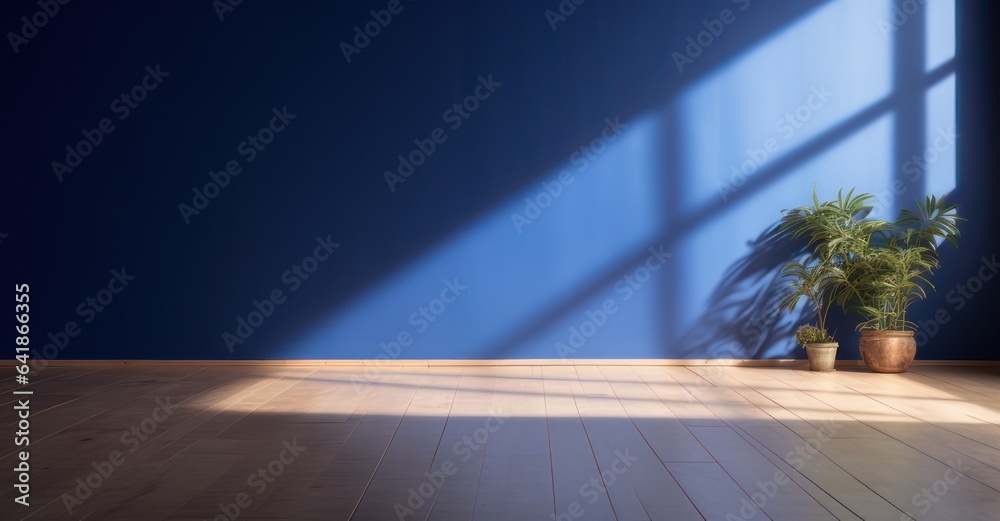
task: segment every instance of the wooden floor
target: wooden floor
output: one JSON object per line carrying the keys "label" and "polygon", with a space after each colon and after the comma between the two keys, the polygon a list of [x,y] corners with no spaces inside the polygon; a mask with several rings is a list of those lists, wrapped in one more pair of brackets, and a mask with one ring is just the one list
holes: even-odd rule
{"label": "wooden floor", "polygon": [[[1000,520],[1000,368],[917,367],[902,375],[879,375],[849,368],[821,375],[791,368],[616,366],[400,367],[366,371],[361,367],[116,365],[51,367],[33,376],[31,403],[31,507],[16,506],[10,483],[3,485],[1,519],[174,520],[391,520],[395,519],[568,520],[716,519],[723,520],[917,519]],[[2,467],[15,466],[13,380],[4,380]]]}

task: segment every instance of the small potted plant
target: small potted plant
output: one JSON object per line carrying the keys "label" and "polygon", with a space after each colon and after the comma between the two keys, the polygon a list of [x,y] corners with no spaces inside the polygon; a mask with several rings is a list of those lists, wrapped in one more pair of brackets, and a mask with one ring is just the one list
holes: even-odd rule
{"label": "small potted plant", "polygon": [[816,316],[816,325],[805,324],[799,327],[795,335],[796,340],[807,352],[810,371],[834,371],[838,344],[827,330],[826,321],[830,303],[837,290],[842,277],[834,252],[824,240],[823,223],[830,218],[833,202],[820,204],[814,191],[812,206],[801,207],[785,212],[779,229],[793,239],[806,237],[812,248],[801,261],[791,261],[781,270],[784,276],[791,278],[791,290],[781,303],[781,308],[793,312],[799,300],[804,297],[812,306]]}
{"label": "small potted plant", "polygon": [[796,340],[807,352],[810,371],[828,372],[835,370],[836,355],[839,344],[829,334],[827,330],[812,325],[804,324],[797,329],[795,335]]}
{"label": "small potted plant", "polygon": [[807,324],[800,326],[795,334],[796,340],[807,352],[810,370],[815,371],[833,371],[838,344],[829,333],[826,327],[826,316],[829,309],[828,302],[831,291],[838,278],[833,272],[834,268],[822,259],[812,258],[810,266],[796,261],[788,263],[781,272],[792,279],[791,285],[792,290],[782,301],[781,308],[793,312],[798,301],[804,296],[813,307],[816,318],[816,326]]}

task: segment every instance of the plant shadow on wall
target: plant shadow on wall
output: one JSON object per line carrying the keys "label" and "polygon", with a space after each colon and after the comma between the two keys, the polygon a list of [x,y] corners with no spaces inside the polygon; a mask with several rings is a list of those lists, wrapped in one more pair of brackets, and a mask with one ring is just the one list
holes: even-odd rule
{"label": "plant shadow on wall", "polygon": [[[782,230],[780,221],[774,223],[748,244],[750,251],[730,266],[721,281],[713,291],[705,311],[688,331],[677,340],[675,351],[685,358],[729,358],[738,359],[787,358],[790,352],[789,347],[794,340],[794,328],[800,320],[791,320],[781,314],[781,303],[790,293],[788,279],[782,275],[782,269],[790,260],[801,257],[808,251],[807,239],[793,237],[789,230]],[[802,319],[798,314],[792,318]]]}
{"label": "plant shadow on wall", "polygon": [[[866,350],[865,337],[877,333],[911,337],[918,326],[906,316],[910,305],[927,297],[927,289],[935,289],[929,277],[939,268],[938,245],[946,241],[957,247],[960,234],[957,224],[965,219],[957,215],[957,206],[946,203],[943,197],[930,196],[915,202],[915,210],[903,209],[893,222],[870,218],[874,196],[862,193],[855,196],[852,188],[846,195],[840,190],[836,200],[820,203],[814,190],[813,205],[783,211],[783,217],[750,243],[750,252],[732,265],[713,292],[706,310],[679,342],[685,349],[684,354],[693,357],[705,352],[715,358],[763,358],[786,357],[795,326],[801,325],[818,335],[813,342],[832,342],[827,315],[834,303],[844,311],[860,314],[860,322],[850,321],[862,334],[861,351],[867,367],[878,372],[904,372],[909,362],[898,361],[892,370],[878,367]],[[806,296],[815,310],[816,326],[806,326],[802,310],[795,314],[795,302]],[[788,309],[787,318],[780,313]],[[834,326],[844,321],[835,319]]]}

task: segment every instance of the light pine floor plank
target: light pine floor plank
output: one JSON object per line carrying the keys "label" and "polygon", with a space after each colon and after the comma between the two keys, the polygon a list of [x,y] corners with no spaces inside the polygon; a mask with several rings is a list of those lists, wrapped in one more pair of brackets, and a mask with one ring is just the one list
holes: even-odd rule
{"label": "light pine floor plank", "polygon": [[457,392],[431,469],[443,471],[449,468],[451,474],[429,500],[422,504],[419,499],[414,499],[413,519],[450,520],[467,520],[472,518],[475,509],[478,490],[491,430],[502,428],[503,415],[499,414],[495,405],[497,378],[496,367],[464,367]]}
{"label": "light pine floor plank", "polygon": [[495,403],[496,411],[505,422],[489,435],[484,448],[485,454],[473,515],[475,519],[494,520],[520,519],[529,520],[551,520],[554,510],[548,431],[545,412],[544,390],[541,378],[541,367],[533,366],[498,367]]}
{"label": "light pine floor plank", "polygon": [[449,476],[439,469],[434,469],[432,464],[439,449],[444,430],[450,413],[461,376],[461,368],[449,367],[429,368],[424,380],[426,384],[417,389],[352,519],[377,521],[394,518],[400,513],[414,512],[430,502]]}
{"label": "light pine floor plank", "polygon": [[600,467],[577,408],[575,395],[583,393],[574,368],[566,366],[543,367],[547,419],[548,423],[556,517],[564,519],[617,519],[606,491],[603,487]]}
{"label": "light pine floor plank", "polygon": [[659,398],[645,381],[630,368],[625,366],[608,366],[600,369],[607,379],[621,404],[643,437],[662,462],[709,462],[714,461],[708,453],[688,429]]}
{"label": "light pine floor plank", "polygon": [[[600,367],[576,367],[584,394],[578,397],[578,406],[600,466],[603,477],[619,519],[703,519],[693,503],[667,469],[632,421],[614,390],[604,377]],[[621,495],[616,494],[615,490],[622,490]],[[639,501],[636,506],[633,496]]]}
{"label": "light pine floor plank", "polygon": [[[101,519],[106,515],[118,518],[142,517],[145,505],[157,505],[157,517],[166,517],[180,504],[197,497],[227,471],[252,454],[257,455],[259,447],[249,444],[244,440],[228,440],[230,446],[242,444],[242,450],[223,450],[199,451],[197,447],[250,415],[253,410],[295,384],[316,369],[308,368],[272,369],[259,378],[241,382],[245,389],[241,391],[239,386],[225,386],[224,394],[207,396],[203,393],[181,402],[177,411],[145,441],[138,444],[122,444],[119,439],[113,450],[121,449],[127,458],[81,508],[88,518]],[[179,495],[173,493],[174,488],[187,490],[192,484],[177,461],[198,461],[198,470],[213,477],[203,482],[204,476],[198,476],[198,494]],[[54,501],[46,506],[52,508],[57,502],[62,508],[62,501]],[[160,498],[156,503],[149,503],[150,498]],[[77,477],[85,477],[84,472],[78,472]],[[230,377],[233,373],[226,371],[225,375]],[[100,452],[107,459],[108,452]],[[151,488],[150,483],[160,484]],[[271,431],[270,436],[280,431]]]}
{"label": "light pine floor plank", "polygon": [[[824,436],[833,436],[846,425],[842,423],[830,423],[813,426],[801,420],[791,422],[785,418],[790,416],[797,417],[779,407],[783,414],[775,414],[775,408],[765,406],[753,398],[763,396],[729,374],[737,372],[739,368],[725,368],[713,374],[712,379],[731,388],[748,401],[773,417],[775,421],[768,420],[766,416],[755,416],[745,413],[730,415],[742,436],[777,467],[791,477],[795,482],[839,519],[897,519],[902,512],[852,476],[822,453]],[[801,424],[810,425],[805,429],[801,428]]]}
{"label": "light pine floor plank", "polygon": [[[13,507],[13,488],[1,490],[3,519],[165,520],[180,521],[228,519],[242,492],[247,500],[234,517],[241,520],[492,520],[793,519],[997,519],[1000,512],[1000,368],[921,366],[901,375],[880,375],[854,369],[823,373],[779,367],[662,366],[171,366],[51,366],[32,378],[32,506]],[[114,450],[128,451],[124,462],[68,515],[62,501]],[[166,398],[177,407],[131,452],[121,433],[149,418],[157,402]],[[13,428],[16,417],[8,391],[0,423]],[[0,464],[14,466],[15,446],[0,445]],[[8,376],[0,385],[9,391],[17,386]]]}
{"label": "light pine floor plank", "polygon": [[[360,418],[358,424],[337,454],[312,486],[323,489],[329,500],[324,511],[336,519],[348,519],[354,514],[403,419],[405,412],[425,377],[425,368],[404,368],[383,386],[378,387],[372,391],[364,416]],[[263,516],[267,510],[257,514]]]}

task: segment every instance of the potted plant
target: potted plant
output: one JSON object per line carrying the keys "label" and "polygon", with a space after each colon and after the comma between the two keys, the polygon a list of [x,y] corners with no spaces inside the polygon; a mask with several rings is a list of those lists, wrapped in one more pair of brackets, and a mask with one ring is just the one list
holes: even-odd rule
{"label": "potted plant", "polygon": [[795,335],[796,340],[807,352],[810,371],[828,372],[835,370],[836,355],[839,344],[829,334],[827,330],[812,325],[804,324],[797,329]]}
{"label": "potted plant", "polygon": [[811,371],[834,371],[838,344],[827,330],[826,321],[830,302],[837,291],[837,287],[842,278],[842,273],[836,261],[835,251],[829,247],[828,238],[832,235],[826,232],[826,224],[835,220],[834,216],[839,214],[837,204],[833,202],[820,203],[814,189],[812,206],[805,206],[786,211],[782,218],[779,230],[793,239],[807,238],[812,250],[807,252],[801,260],[791,261],[782,268],[782,275],[791,278],[791,290],[782,301],[780,307],[793,312],[799,300],[804,297],[812,306],[816,317],[816,325],[804,324],[799,327],[795,335],[796,340],[807,352]]}
{"label": "potted plant", "polygon": [[915,356],[916,343],[913,337],[917,325],[907,319],[908,308],[915,301],[926,298],[925,286],[934,289],[928,278],[939,266],[938,245],[946,240],[956,246],[959,233],[957,222],[964,219],[957,216],[954,205],[948,206],[943,199],[930,196],[917,203],[917,211],[903,210],[895,221],[891,222],[864,218],[872,207],[866,203],[870,196],[863,196],[859,204],[862,212],[853,214],[842,228],[855,231],[831,236],[829,247],[839,265],[838,302],[846,309],[858,312],[865,320],[857,327],[861,332],[859,347],[866,367],[875,372],[897,373],[906,371]]}
{"label": "potted plant", "polygon": [[915,357],[916,344],[913,336],[916,325],[907,319],[907,310],[912,303],[927,296],[924,286],[934,288],[927,277],[940,266],[937,246],[946,239],[957,247],[958,234],[956,206],[948,206],[943,199],[931,196],[917,202],[917,211],[903,210],[894,222],[867,218],[874,206],[868,203],[874,198],[868,194],[854,195],[853,188],[845,195],[840,190],[836,200],[820,203],[814,191],[812,205],[789,210],[782,218],[782,227],[793,237],[806,237],[813,248],[806,263],[789,263],[783,272],[793,278],[793,291],[786,300],[786,307],[792,311],[795,301],[804,296],[814,304],[817,312],[817,327],[803,330],[800,340],[829,339],[824,326],[830,302],[836,302],[846,310],[859,312],[865,320],[857,327],[861,332],[859,348],[866,367],[875,372],[904,372]]}

